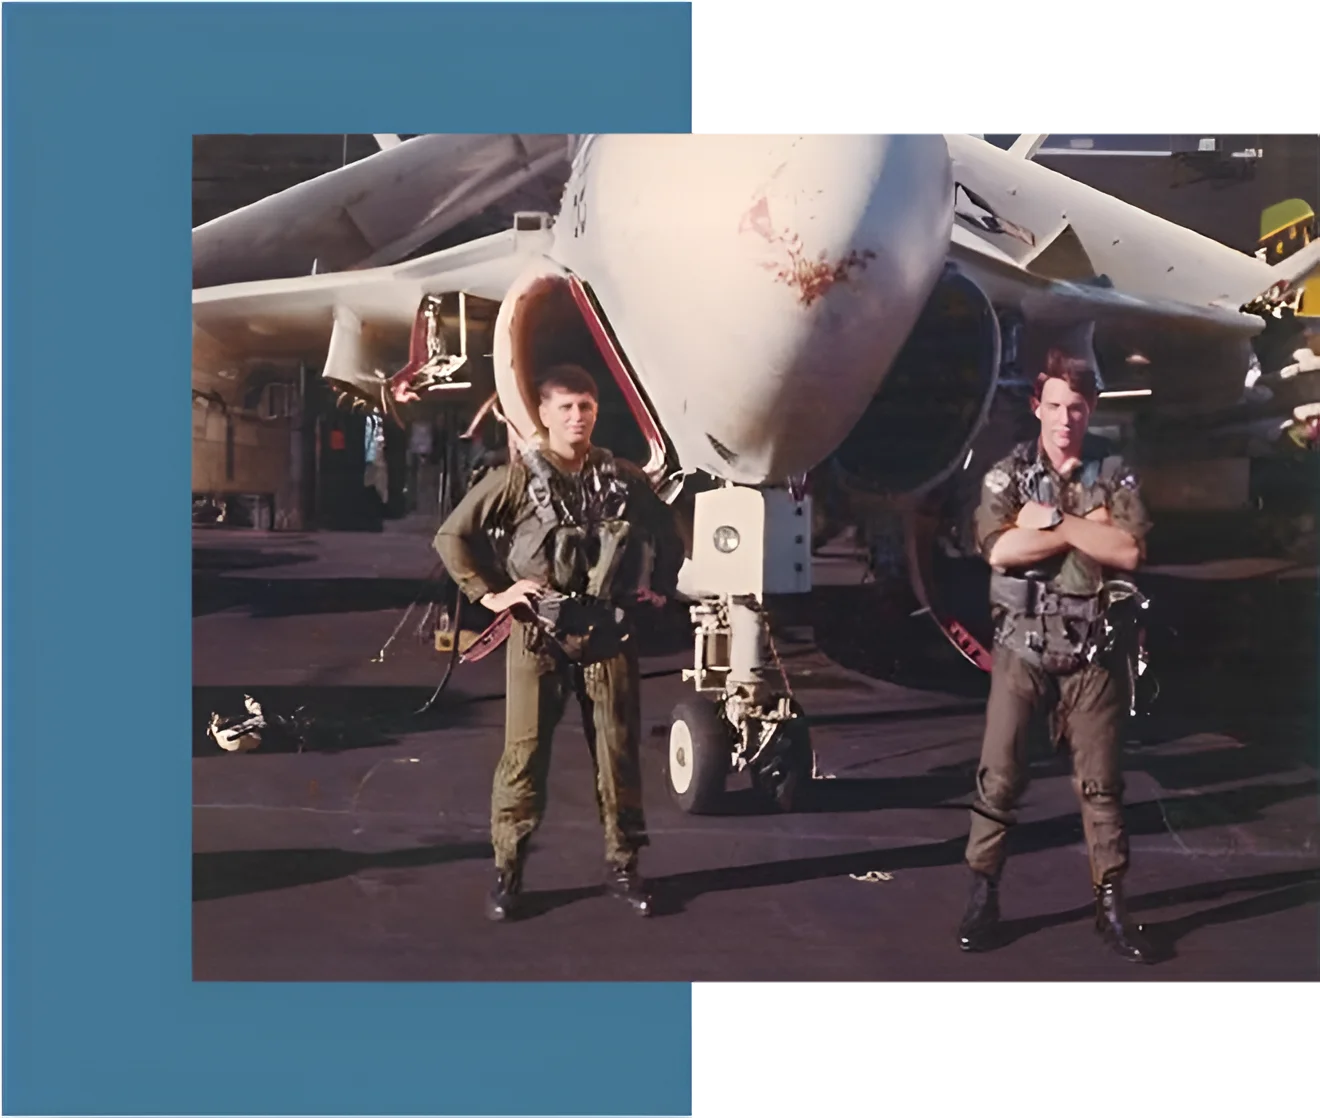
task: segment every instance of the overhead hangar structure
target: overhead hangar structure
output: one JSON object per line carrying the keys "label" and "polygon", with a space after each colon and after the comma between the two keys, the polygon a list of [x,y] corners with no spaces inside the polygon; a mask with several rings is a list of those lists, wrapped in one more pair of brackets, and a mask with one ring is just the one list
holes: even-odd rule
{"label": "overhead hangar structure", "polygon": [[521,193],[513,205],[523,209],[554,209],[569,169],[574,138],[566,135],[420,135],[404,140],[392,135],[377,136],[378,152],[207,221],[192,230],[194,289],[235,283],[369,268],[396,263],[492,209],[506,221],[511,209],[499,210],[500,204]]}

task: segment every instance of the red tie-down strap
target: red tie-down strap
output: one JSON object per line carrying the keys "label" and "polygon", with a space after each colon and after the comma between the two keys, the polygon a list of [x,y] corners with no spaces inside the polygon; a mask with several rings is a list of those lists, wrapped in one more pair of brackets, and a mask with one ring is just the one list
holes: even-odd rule
{"label": "red tie-down strap", "polygon": [[955,618],[943,611],[935,596],[935,587],[931,562],[939,521],[934,500],[908,511],[904,519],[908,564],[912,587],[921,605],[956,649],[970,662],[982,671],[989,672],[992,667],[992,654]]}
{"label": "red tie-down strap", "polygon": [[989,672],[992,667],[992,654],[954,618],[932,614],[937,623],[957,649],[972,663],[983,671]]}
{"label": "red tie-down strap", "polygon": [[[479,661],[499,648],[509,636],[512,628],[513,618],[510,610],[505,610],[477,637],[467,651],[460,655],[459,663],[464,664]],[[658,607],[665,604],[666,598],[647,589],[638,591],[637,600],[642,603]]]}
{"label": "red tie-down strap", "polygon": [[512,629],[513,617],[508,609],[499,614],[491,624],[480,634],[469,648],[460,655],[459,664],[466,664],[481,660],[500,647],[509,636]]}

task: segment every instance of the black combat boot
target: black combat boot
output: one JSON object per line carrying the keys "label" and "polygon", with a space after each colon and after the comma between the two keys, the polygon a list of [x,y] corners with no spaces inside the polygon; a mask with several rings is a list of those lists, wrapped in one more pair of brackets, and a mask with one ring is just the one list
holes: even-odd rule
{"label": "black combat boot", "polygon": [[495,882],[486,899],[485,908],[486,915],[489,920],[498,922],[517,919],[522,886],[522,866],[511,868],[497,869]]}
{"label": "black combat boot", "polygon": [[1098,933],[1114,952],[1129,961],[1140,963],[1152,963],[1156,961],[1154,949],[1144,936],[1141,926],[1132,920],[1128,912],[1119,879],[1111,879],[1095,887],[1096,899],[1096,928]]}
{"label": "black combat boot", "polygon": [[647,884],[638,872],[634,862],[624,866],[610,866],[608,870],[608,889],[611,895],[623,900],[641,917],[650,917],[653,913],[653,901]]}
{"label": "black combat boot", "polygon": [[959,947],[967,952],[977,952],[989,950],[996,946],[1000,918],[998,894],[998,879],[973,870],[973,879],[971,893],[966,910],[959,929]]}

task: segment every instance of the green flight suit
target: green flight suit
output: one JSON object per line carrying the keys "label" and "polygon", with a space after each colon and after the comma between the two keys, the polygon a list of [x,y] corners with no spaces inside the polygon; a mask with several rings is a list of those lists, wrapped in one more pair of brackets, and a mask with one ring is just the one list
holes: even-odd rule
{"label": "green flight suit", "polygon": [[[1094,885],[1117,878],[1127,870],[1129,853],[1122,811],[1122,730],[1128,696],[1115,666],[1101,657],[1091,661],[1079,654],[1099,617],[1098,597],[1107,574],[1101,565],[1084,553],[1071,550],[1027,572],[1051,596],[1057,611],[994,606],[996,632],[990,693],[966,858],[971,869],[997,878],[1006,857],[1005,843],[1026,778],[1028,732],[1036,714],[1048,714],[1056,743],[1066,740],[1072,754],[1074,788],[1079,800]],[[1114,525],[1132,534],[1142,551],[1151,523],[1140,495],[1138,478],[1119,456],[1106,453],[1103,443],[1087,438],[1081,465],[1070,478],[1060,477],[1036,442],[1024,443],[987,472],[975,518],[977,544],[987,561],[996,541],[1014,525],[1021,508],[1032,499],[1055,505],[1067,514],[1081,517],[1104,505]]]}
{"label": "green flight suit", "polygon": [[[581,549],[586,565],[592,563],[602,538],[584,504],[593,479],[612,478],[626,489],[626,505],[612,522],[627,522],[626,554],[612,587],[624,620],[602,651],[569,660],[537,623],[515,621],[506,650],[506,727],[503,753],[495,771],[492,794],[492,841],[499,869],[515,870],[544,815],[553,735],[571,695],[578,699],[593,761],[598,812],[605,834],[606,859],[613,868],[629,867],[648,841],[642,803],[640,771],[640,680],[631,607],[639,584],[666,597],[673,595],[683,554],[671,510],[657,497],[644,475],[633,465],[594,447],[578,475],[550,463],[550,485],[560,502],[560,528],[573,521],[589,540]],[[520,578],[538,578],[561,593],[583,592],[582,566],[564,558],[577,536],[564,543],[537,513],[526,465],[517,461],[488,472],[468,493],[438,531],[434,545],[461,591],[472,601],[505,590]]]}

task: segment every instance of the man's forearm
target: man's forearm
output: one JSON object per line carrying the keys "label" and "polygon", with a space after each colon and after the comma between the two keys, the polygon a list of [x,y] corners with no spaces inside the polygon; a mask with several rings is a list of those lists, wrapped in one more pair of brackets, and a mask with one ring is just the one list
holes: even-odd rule
{"label": "man's forearm", "polygon": [[988,559],[991,566],[999,568],[1027,567],[1066,551],[1071,546],[1058,530],[1039,530],[1013,527],[1009,529],[995,541]]}
{"label": "man's forearm", "polygon": [[1135,570],[1141,559],[1140,548],[1135,538],[1122,528],[1065,514],[1063,523],[1054,531],[1065,539],[1067,545],[1083,553],[1104,566],[1126,571]]}
{"label": "man's forearm", "polygon": [[482,561],[477,548],[472,546],[464,536],[444,531],[443,527],[434,539],[434,546],[450,576],[470,601],[478,602],[488,594],[498,593],[508,588],[510,581],[491,563]]}

